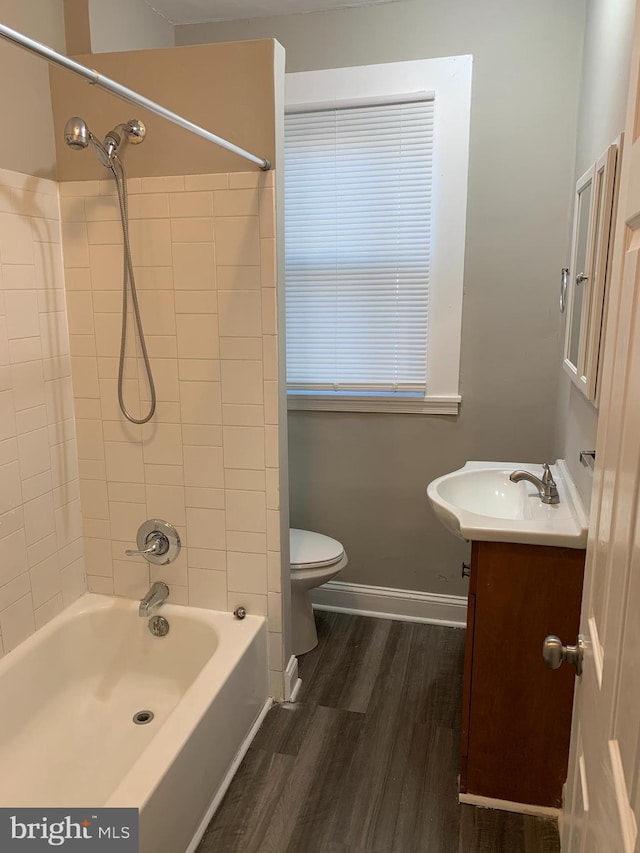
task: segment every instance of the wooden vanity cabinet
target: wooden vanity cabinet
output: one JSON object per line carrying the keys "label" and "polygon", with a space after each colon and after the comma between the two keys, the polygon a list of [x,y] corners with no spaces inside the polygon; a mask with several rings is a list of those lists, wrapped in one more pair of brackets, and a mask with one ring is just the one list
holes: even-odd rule
{"label": "wooden vanity cabinet", "polygon": [[566,778],[573,697],[576,673],[574,667],[566,664],[554,671],[545,667],[542,657],[542,642],[548,634],[557,634],[566,645],[576,643],[579,629],[585,550],[491,542],[472,542],[465,662],[462,730],[461,793],[528,804],[559,807]]}

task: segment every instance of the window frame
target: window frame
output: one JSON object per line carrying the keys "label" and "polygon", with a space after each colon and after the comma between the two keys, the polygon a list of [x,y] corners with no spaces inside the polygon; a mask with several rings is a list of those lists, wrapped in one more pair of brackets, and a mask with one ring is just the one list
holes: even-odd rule
{"label": "window frame", "polygon": [[337,394],[288,390],[287,397],[289,410],[311,410],[365,412],[400,412],[428,414],[458,414],[460,402],[459,381],[470,120],[472,55],[285,74],[285,111],[364,105],[433,95],[436,112],[433,155],[433,236],[429,306],[430,323],[428,336],[426,394]]}

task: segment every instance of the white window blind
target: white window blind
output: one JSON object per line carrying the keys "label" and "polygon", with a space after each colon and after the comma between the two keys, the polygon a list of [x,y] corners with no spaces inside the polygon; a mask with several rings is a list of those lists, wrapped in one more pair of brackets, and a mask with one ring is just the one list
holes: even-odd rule
{"label": "white window blind", "polygon": [[288,388],[294,391],[358,393],[426,393],[427,343],[431,241],[431,206],[434,100],[426,100],[291,113],[285,117],[285,196],[287,367]]}

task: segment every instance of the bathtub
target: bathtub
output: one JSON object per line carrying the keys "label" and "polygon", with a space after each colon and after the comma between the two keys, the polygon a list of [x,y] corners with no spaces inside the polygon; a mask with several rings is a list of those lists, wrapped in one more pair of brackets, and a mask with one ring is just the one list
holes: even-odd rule
{"label": "bathtub", "polygon": [[[193,851],[268,705],[267,638],[264,618],[248,616],[240,622],[232,614],[165,604],[160,610],[171,628],[166,637],[155,637],[148,631],[147,620],[137,616],[137,602],[88,593],[0,661],[0,807],[137,807],[140,815],[140,853],[183,853]],[[135,713],[151,710],[154,719],[143,725],[133,723]]]}

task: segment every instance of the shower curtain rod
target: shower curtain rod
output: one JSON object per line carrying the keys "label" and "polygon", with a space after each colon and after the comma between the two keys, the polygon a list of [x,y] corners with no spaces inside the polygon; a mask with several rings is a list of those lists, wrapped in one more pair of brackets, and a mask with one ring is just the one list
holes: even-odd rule
{"label": "shower curtain rod", "polygon": [[53,64],[58,65],[85,79],[91,84],[107,91],[125,101],[144,108],[157,115],[207,140],[256,164],[264,171],[271,169],[271,164],[269,160],[261,158],[189,121],[159,104],[105,76],[55,51],[51,48],[24,35],[0,23],[0,38],[5,39]]}

